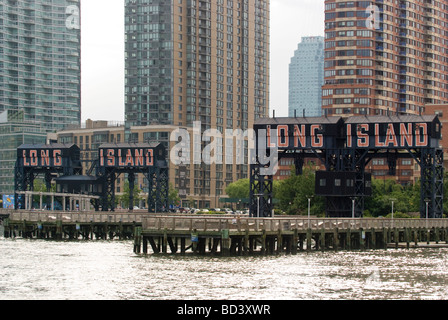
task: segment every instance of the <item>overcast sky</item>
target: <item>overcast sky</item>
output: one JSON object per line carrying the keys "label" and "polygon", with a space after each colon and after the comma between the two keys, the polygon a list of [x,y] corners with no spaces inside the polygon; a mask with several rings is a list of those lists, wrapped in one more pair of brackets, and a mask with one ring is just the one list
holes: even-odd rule
{"label": "overcast sky", "polygon": [[[82,119],[124,121],[124,0],[84,0],[81,5],[82,55]],[[292,56],[303,36],[324,36],[324,0],[271,0],[271,19],[270,24],[271,36],[270,40],[271,50],[270,73],[270,116],[274,108],[277,116],[288,116],[288,67]]]}

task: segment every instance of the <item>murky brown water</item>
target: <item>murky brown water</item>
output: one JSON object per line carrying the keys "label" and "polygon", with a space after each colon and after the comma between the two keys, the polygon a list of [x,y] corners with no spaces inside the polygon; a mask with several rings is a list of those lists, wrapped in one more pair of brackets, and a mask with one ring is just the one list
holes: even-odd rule
{"label": "murky brown water", "polygon": [[85,300],[131,299],[162,300],[220,300],[227,299],[250,300],[277,300],[306,299],[310,300],[363,299],[448,299],[448,249],[421,249],[354,252],[318,252],[262,257],[234,257],[228,258],[181,256],[138,256],[132,253],[133,243],[129,241],[62,242],[18,239],[0,239],[0,297],[4,300],[52,299]]}

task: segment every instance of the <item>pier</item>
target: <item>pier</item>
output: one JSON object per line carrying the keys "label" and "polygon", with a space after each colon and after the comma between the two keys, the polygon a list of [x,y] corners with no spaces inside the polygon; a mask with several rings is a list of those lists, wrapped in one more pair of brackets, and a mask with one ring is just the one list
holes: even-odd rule
{"label": "pier", "polygon": [[244,216],[203,216],[147,216],[142,219],[142,226],[135,229],[134,252],[146,254],[151,252],[155,254],[185,254],[190,253],[202,255],[208,254],[225,256],[258,254],[262,255],[281,254],[296,254],[301,251],[376,250],[374,249],[432,247],[448,247],[448,219],[396,219],[374,218],[307,218],[302,216],[298,217],[255,218]]}
{"label": "pier", "polygon": [[433,248],[448,247],[448,219],[399,219],[377,218],[309,218],[302,216],[282,216],[271,218],[259,218],[235,215],[171,215],[153,214],[143,211],[130,212],[62,211],[52,211],[0,210],[4,238],[21,237],[31,239],[76,240],[133,240],[133,251],[137,254],[189,254],[225,256],[252,255],[295,254],[301,252],[322,251],[395,249],[404,248]]}
{"label": "pier", "polygon": [[136,227],[141,225],[142,218],[148,212],[107,212],[85,211],[62,211],[0,210],[0,214],[3,218],[3,232],[5,238],[10,238],[19,237],[31,239],[76,240],[99,240],[114,239],[125,240],[133,239]]}

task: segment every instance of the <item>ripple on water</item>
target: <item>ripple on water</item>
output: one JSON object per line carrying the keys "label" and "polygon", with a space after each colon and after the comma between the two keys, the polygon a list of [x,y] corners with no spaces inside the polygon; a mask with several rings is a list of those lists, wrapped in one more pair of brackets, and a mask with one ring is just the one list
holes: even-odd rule
{"label": "ripple on water", "polygon": [[352,252],[316,252],[291,255],[240,257],[229,258],[184,256],[137,256],[132,254],[132,241],[105,241],[63,242],[17,239],[0,239],[0,250],[2,254],[0,261],[0,295],[5,299],[174,299],[194,300],[199,299],[221,300],[226,299],[267,299],[271,300],[312,299],[448,299],[448,249],[423,249]]}

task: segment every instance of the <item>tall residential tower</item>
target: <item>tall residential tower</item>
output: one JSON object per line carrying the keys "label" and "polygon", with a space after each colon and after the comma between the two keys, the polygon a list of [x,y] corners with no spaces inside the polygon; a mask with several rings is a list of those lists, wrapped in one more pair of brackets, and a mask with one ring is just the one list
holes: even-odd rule
{"label": "tall residential tower", "polygon": [[325,0],[325,83],[323,89],[323,109],[330,115],[384,115],[388,112],[407,114],[417,114],[423,112],[426,104],[446,103],[448,99],[448,3],[444,0],[347,1],[343,0]]}
{"label": "tall residential tower", "polygon": [[[210,128],[224,134],[226,129],[251,129],[255,118],[268,116],[269,88],[269,0],[126,0],[125,26],[126,30],[126,60],[125,105],[126,139],[134,141],[143,139],[135,134],[132,126],[153,126],[160,125],[191,128],[196,124],[202,133]],[[227,184],[241,178],[248,177],[248,166],[224,161],[223,163],[186,165],[187,196],[198,201],[197,206],[218,205],[218,199],[223,194]],[[201,147],[208,143],[203,141]]]}
{"label": "tall residential tower", "polygon": [[61,129],[70,124],[80,124],[81,114],[80,33],[80,0],[6,0],[0,2],[0,169],[0,193],[11,193],[14,185],[14,165],[16,158],[16,148],[24,143],[45,143],[47,133]]}

